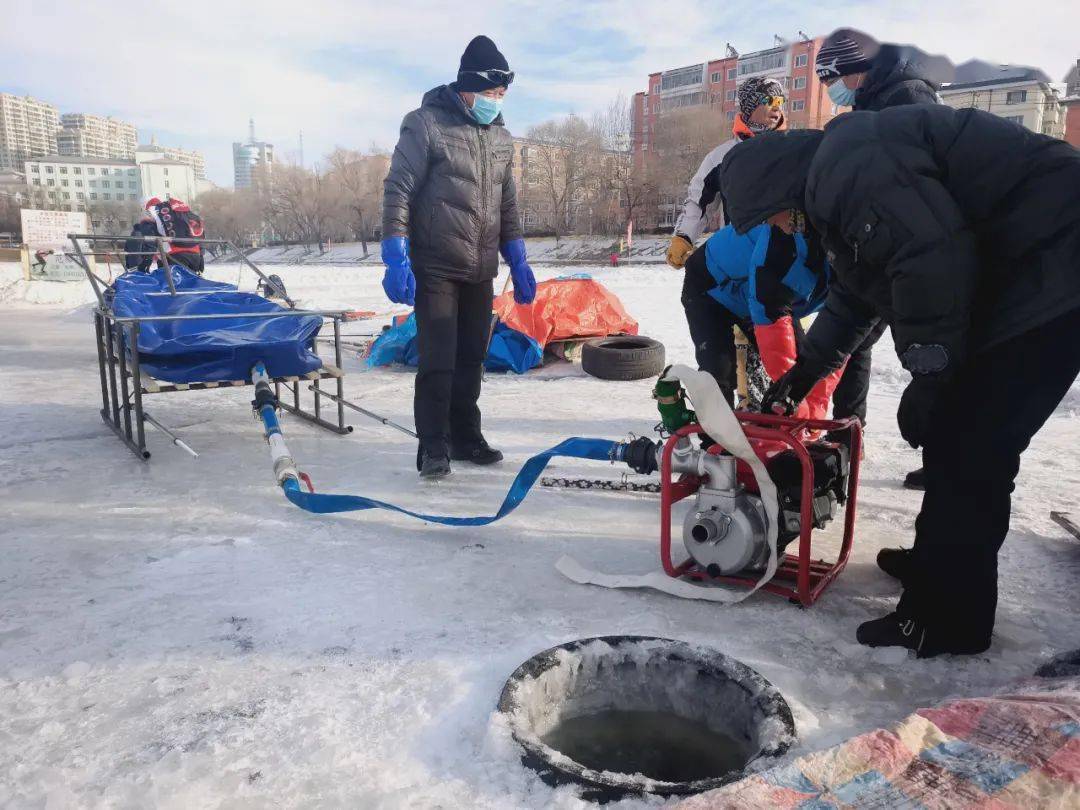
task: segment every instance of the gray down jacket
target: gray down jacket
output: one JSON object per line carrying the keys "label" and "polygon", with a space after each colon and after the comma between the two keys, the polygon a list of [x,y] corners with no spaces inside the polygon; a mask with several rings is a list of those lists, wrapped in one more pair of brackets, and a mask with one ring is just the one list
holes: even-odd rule
{"label": "gray down jacket", "polygon": [[420,108],[405,115],[384,188],[383,217],[383,237],[408,236],[414,272],[464,282],[482,282],[496,277],[500,245],[522,237],[512,170],[513,141],[500,116],[490,125],[478,124],[452,85],[444,85],[426,92]]}

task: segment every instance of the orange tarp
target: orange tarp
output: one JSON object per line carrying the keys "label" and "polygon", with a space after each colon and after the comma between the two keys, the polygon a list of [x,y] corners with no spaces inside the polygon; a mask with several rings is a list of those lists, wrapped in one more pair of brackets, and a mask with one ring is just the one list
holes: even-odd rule
{"label": "orange tarp", "polygon": [[539,283],[535,300],[531,305],[519,305],[514,302],[512,291],[495,298],[493,309],[501,321],[511,328],[526,334],[540,343],[541,347],[552,341],[579,338],[599,337],[617,334],[638,334],[638,324],[626,311],[616,295],[594,279],[556,279]]}

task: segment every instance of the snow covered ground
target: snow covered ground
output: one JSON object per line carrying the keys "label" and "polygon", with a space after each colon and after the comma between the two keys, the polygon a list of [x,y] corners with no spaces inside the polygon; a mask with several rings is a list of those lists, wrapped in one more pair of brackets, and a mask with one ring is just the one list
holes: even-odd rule
{"label": "snow covered ground", "polygon": [[[951,696],[981,694],[1031,671],[1043,657],[1080,644],[1080,614],[1076,609],[1080,548],[1049,520],[1049,509],[1080,511],[1080,398],[1077,387],[1026,455],[1014,502],[1013,529],[1002,554],[998,632],[988,655],[917,662],[894,650],[871,651],[853,643],[857,623],[888,611],[898,587],[873,565],[876,551],[909,541],[920,495],[901,489],[899,480],[919,459],[899,438],[893,414],[906,377],[885,340],[877,352],[854,560],[822,602],[806,611],[763,593],[732,609],[653,594],[582,587],[563,579],[552,566],[562,553],[611,572],[644,572],[658,567],[655,497],[536,489],[519,510],[493,527],[470,529],[438,528],[386,513],[315,517],[290,506],[274,485],[258,424],[250,417],[250,389],[149,397],[146,408],[202,453],[195,461],[152,433],[150,462],[137,462],[98,419],[99,389],[87,304],[93,297],[83,285],[24,283],[10,266],[0,270],[0,504],[0,807],[159,807],[570,808],[582,805],[570,788],[552,791],[519,766],[516,749],[491,715],[504,679],[522,660],[567,639],[610,633],[654,634],[710,645],[755,667],[784,692],[796,713],[802,755]],[[656,419],[648,381],[611,384],[583,376],[576,367],[553,367],[522,376],[489,376],[483,394],[486,434],[509,457],[500,469],[459,469],[443,484],[421,484],[413,468],[415,448],[405,436],[357,416],[351,437],[332,436],[286,415],[283,421],[290,447],[321,491],[363,494],[434,512],[472,514],[493,512],[523,459],[569,435],[616,438],[649,433]],[[646,333],[665,342],[670,361],[693,359],[678,300],[680,275],[662,267],[584,268],[615,290]],[[376,268],[276,268],[304,304],[388,312]],[[394,419],[411,425],[412,375],[346,362],[348,396]],[[594,477],[615,475],[606,465],[560,460],[552,474]],[[212,277],[236,282],[237,267],[213,267]],[[622,808],[659,804],[629,799]]]}

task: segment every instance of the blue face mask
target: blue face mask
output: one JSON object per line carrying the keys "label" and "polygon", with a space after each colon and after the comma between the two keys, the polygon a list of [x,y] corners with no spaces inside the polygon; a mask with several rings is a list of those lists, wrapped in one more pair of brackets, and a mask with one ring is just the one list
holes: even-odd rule
{"label": "blue face mask", "polygon": [[853,106],[856,94],[856,90],[850,88],[844,83],[842,79],[838,79],[828,86],[828,94],[833,102],[838,106]]}
{"label": "blue face mask", "polygon": [[474,97],[473,104],[471,110],[473,117],[481,124],[486,125],[490,124],[497,118],[501,111],[502,103],[502,99],[496,99],[477,93]]}

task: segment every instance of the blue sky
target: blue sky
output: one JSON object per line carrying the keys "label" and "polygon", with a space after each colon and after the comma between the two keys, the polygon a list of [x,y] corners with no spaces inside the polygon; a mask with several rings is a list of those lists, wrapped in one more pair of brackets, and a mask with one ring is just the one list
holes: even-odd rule
{"label": "blue sky", "polygon": [[648,72],[723,56],[727,41],[743,52],[769,47],[775,34],[794,39],[799,29],[815,36],[845,25],[861,28],[884,40],[914,43],[959,62],[972,57],[1040,66],[1058,81],[1080,53],[1080,2],[1057,0],[1021,4],[1011,0],[905,0],[901,2],[772,2],[684,2],[680,0],[574,2],[570,0],[482,2],[283,0],[158,3],[21,0],[6,15],[0,35],[0,90],[30,94],[59,105],[61,111],[112,114],[137,124],[141,138],[202,150],[212,181],[231,186],[231,142],[246,137],[248,117],[255,117],[258,137],[273,142],[282,157],[296,157],[300,129],[304,134],[304,161],[309,166],[337,145],[364,149],[373,143],[392,148],[400,119],[430,87],[452,79],[463,47],[475,33],[489,34],[519,74],[505,105],[510,131],[523,134],[530,124],[572,112],[585,115],[606,107],[615,96],[643,90]]}

